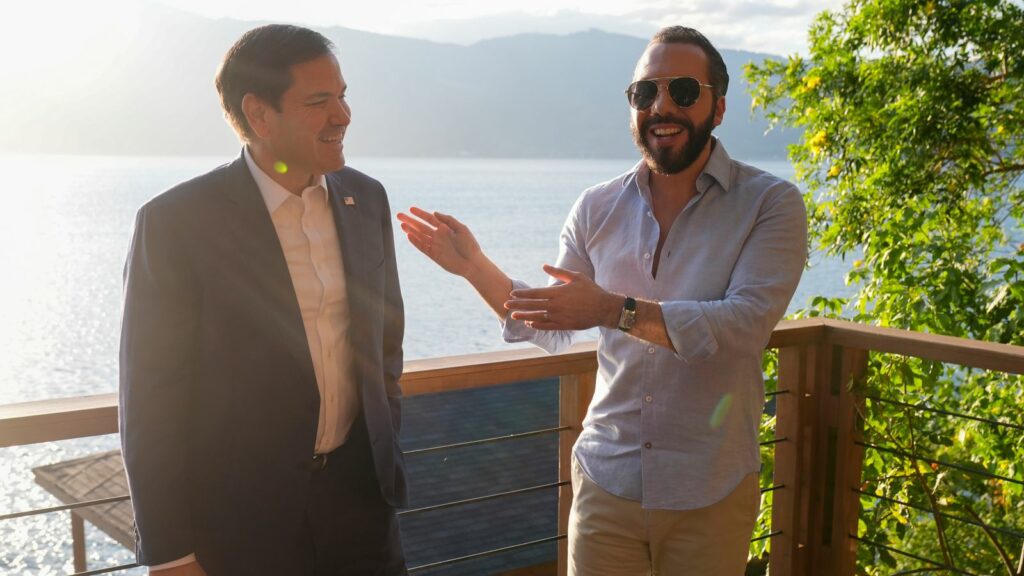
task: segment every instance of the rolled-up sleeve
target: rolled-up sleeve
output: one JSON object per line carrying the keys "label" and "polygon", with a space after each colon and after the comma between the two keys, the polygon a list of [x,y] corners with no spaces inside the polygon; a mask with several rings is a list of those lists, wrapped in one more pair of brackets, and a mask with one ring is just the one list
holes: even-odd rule
{"label": "rolled-up sleeve", "polygon": [[662,302],[661,306],[668,334],[678,357],[688,363],[704,361],[724,352],[735,354],[761,354],[775,326],[782,317],[797,286],[807,258],[807,232],[806,211],[799,189],[788,183],[781,183],[766,192],[753,226],[736,262],[728,288],[722,299],[706,301],[683,300]]}

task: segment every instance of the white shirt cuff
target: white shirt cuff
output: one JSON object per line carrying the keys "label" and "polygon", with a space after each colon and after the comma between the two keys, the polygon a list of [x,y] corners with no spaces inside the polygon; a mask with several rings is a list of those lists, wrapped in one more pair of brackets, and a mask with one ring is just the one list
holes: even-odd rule
{"label": "white shirt cuff", "polygon": [[196,557],[194,553],[185,557],[169,562],[149,567],[150,571],[162,570],[181,566],[189,563],[196,562]]}

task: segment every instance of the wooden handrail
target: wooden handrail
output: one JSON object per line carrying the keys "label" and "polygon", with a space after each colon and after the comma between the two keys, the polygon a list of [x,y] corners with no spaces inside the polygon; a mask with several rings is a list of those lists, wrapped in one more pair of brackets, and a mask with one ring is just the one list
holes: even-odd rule
{"label": "wooden handrail", "polygon": [[[819,318],[783,321],[774,329],[768,348],[782,348],[816,343],[841,345],[864,350],[908,355],[966,366],[1024,375],[1024,347],[975,341],[945,336],[869,326],[843,321]],[[459,390],[527,380],[590,372],[596,369],[595,342],[578,344],[566,353],[551,355],[532,348],[408,361],[401,381],[404,392],[410,395]],[[0,447],[117,433],[117,394],[102,394],[94,396],[53,399],[0,406]]]}
{"label": "wooden handrail", "polygon": [[420,394],[461,390],[536,379],[559,377],[563,375],[597,371],[596,351],[596,342],[585,342],[574,345],[568,352],[551,355],[533,347],[522,349],[452,356],[409,361],[405,365],[400,383],[404,394],[411,396]]}
{"label": "wooden handrail", "polygon": [[0,447],[4,447],[116,433],[118,432],[118,396],[115,392],[91,396],[61,398],[5,405],[0,405]]}
{"label": "wooden handrail", "polygon": [[877,352],[892,353],[969,367],[1015,374],[1024,374],[1024,346],[1016,346],[892,328],[876,327],[851,322],[832,320],[823,320],[826,330],[825,339],[828,343]]}

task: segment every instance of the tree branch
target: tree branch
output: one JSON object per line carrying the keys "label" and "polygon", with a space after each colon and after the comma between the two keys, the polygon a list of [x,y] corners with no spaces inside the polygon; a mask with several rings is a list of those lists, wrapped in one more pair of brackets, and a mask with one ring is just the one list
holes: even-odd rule
{"label": "tree branch", "polygon": [[1010,172],[1019,172],[1024,171],[1024,164],[1018,164],[1011,164],[1001,165],[985,172],[982,174],[987,177],[991,175]]}
{"label": "tree branch", "polygon": [[[913,414],[909,408],[904,408],[905,415],[907,420],[910,439],[910,452],[913,472],[929,502],[935,524],[939,546],[947,566],[956,568],[945,533],[946,529],[944,521],[939,510],[940,505],[929,487],[926,479],[919,469],[919,461],[916,456],[917,452]],[[904,394],[908,393],[906,389],[907,384],[904,380]]]}
{"label": "tree branch", "polygon": [[965,501],[961,503],[963,507],[978,524],[982,529],[989,540],[997,551],[1007,571],[1008,576],[1017,576],[1012,565],[1012,561],[991,530],[968,502]]}

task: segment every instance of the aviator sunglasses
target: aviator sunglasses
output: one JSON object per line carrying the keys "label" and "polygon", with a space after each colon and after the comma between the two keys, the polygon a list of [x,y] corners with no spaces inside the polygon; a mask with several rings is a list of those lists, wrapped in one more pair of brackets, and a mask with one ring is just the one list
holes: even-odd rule
{"label": "aviator sunglasses", "polygon": [[667,77],[638,80],[629,85],[625,92],[630,105],[637,110],[645,110],[653,105],[658,93],[661,84],[667,82],[669,94],[674,102],[681,108],[687,108],[694,105],[700,98],[701,88],[714,88],[710,85],[700,83],[696,78],[683,76],[681,77]]}

